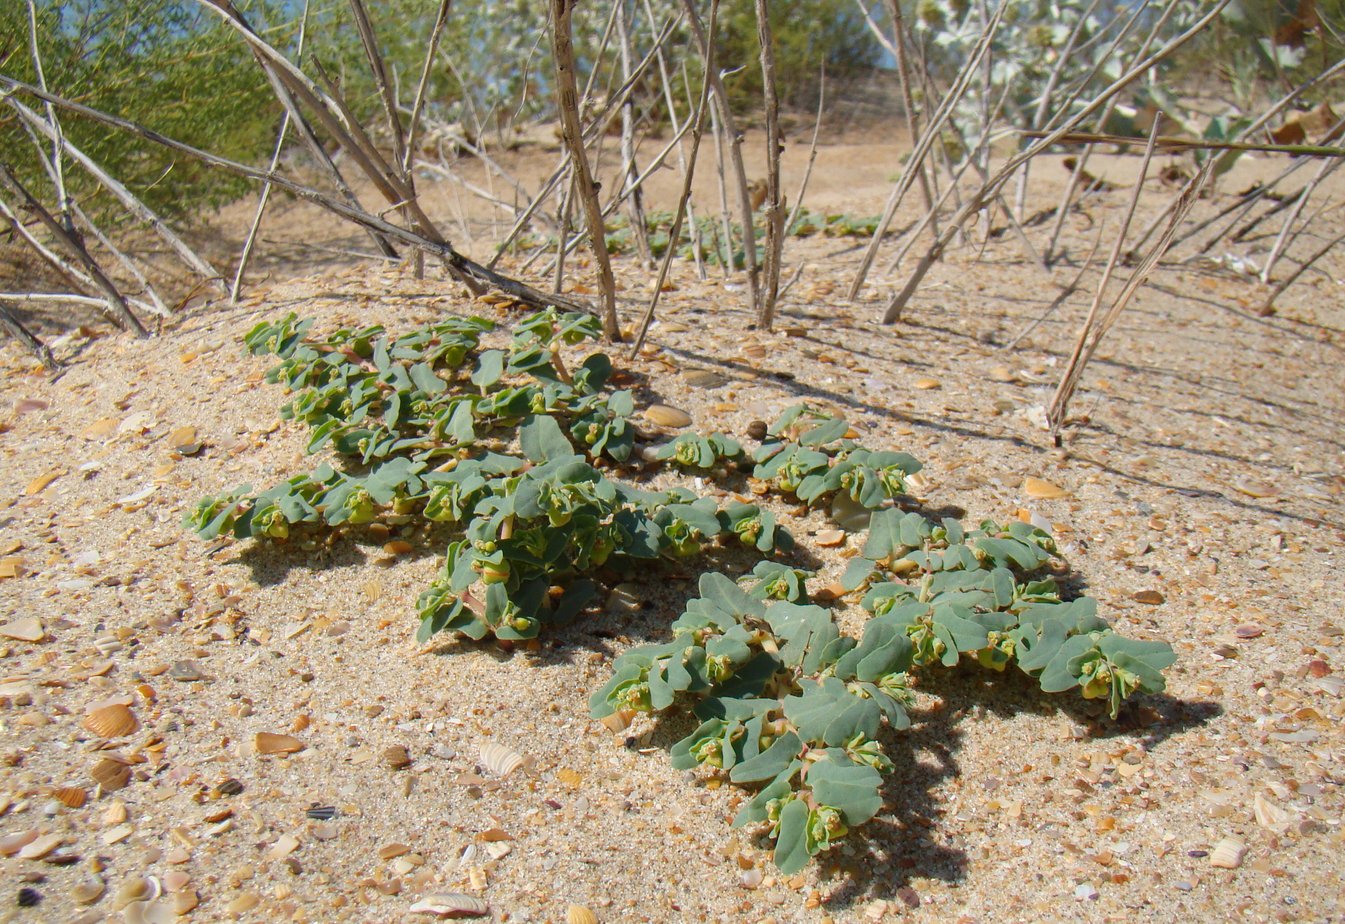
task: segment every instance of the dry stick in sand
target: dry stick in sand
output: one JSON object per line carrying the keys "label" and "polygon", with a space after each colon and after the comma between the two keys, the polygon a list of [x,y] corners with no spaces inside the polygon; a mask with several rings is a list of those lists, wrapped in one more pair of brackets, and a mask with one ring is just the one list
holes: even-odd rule
{"label": "dry stick in sand", "polygon": [[[1053,263],[1056,247],[1066,219],[1072,210],[1071,205],[1075,192],[1089,187],[1080,185],[1092,149],[1086,149],[1070,168],[1072,177],[1063,189],[1055,211],[1055,219],[1043,253],[1048,266]],[[1100,72],[1111,58],[1102,54],[1095,62],[1094,66],[1065,98],[1044,128],[1049,131],[1061,116],[1068,111],[1078,97]],[[1169,3],[1152,26],[1137,50],[1135,58],[1143,58],[1178,5]],[[1148,9],[1146,4],[1136,4],[1114,40],[1113,46],[1118,48],[1132,30],[1139,25],[1142,14]],[[1119,103],[1119,96],[1108,100],[1097,120],[1099,125],[1105,125]]]}
{"label": "dry stick in sand", "polygon": [[[1134,294],[1147,278],[1169,247],[1177,229],[1199,197],[1200,191],[1213,173],[1214,163],[1211,159],[1185,185],[1169,210],[1169,220],[1160,238],[1132,273],[1117,298],[1102,316],[1098,317],[1098,308],[1112,270],[1120,255],[1125,235],[1124,225],[1118,238],[1087,319],[1081,328],[1078,340],[1047,411],[1054,441],[1058,447],[1061,441],[1060,431],[1066,417],[1069,403],[1085,367],[1094,354],[1102,339],[1111,328]],[[1137,196],[1126,219],[1127,225],[1137,200]],[[1146,168],[1152,145],[1146,152]]]}
{"label": "dry stick in sand", "polygon": [[[771,330],[779,291],[784,237],[784,206],[781,200],[780,179],[780,156],[783,149],[780,134],[779,106],[775,68],[774,41],[770,24],[767,0],[756,0],[756,15],[760,48],[767,141],[767,189],[763,212],[765,227],[765,247],[764,276],[757,323],[761,329]],[[754,249],[754,241],[748,241],[748,245]]]}
{"label": "dry stick in sand", "polygon": [[1218,16],[1231,0],[1219,0],[1197,22],[1121,75],[1107,88],[1062,125],[1007,161],[979,190],[975,191],[954,217],[941,236],[929,247],[903,288],[890,301],[882,319],[882,323],[893,323],[900,319],[901,312],[919,287],[930,268],[968,219],[980,210],[1023,163],[1045,150],[1096,112],[1124,87],[1176,50],[1188,42]]}
{"label": "dry stick in sand", "polygon": [[725,168],[726,160],[724,133],[718,119],[717,107],[710,106],[711,129],[716,143],[716,162],[720,199],[720,217],[722,225],[722,247],[716,247],[723,276],[727,280],[731,274],[733,262],[732,231],[732,218],[729,203],[727,181]]}
{"label": "dry stick in sand", "polygon": [[[802,210],[802,205],[815,161],[825,100],[825,61],[821,67],[819,77],[819,103],[807,161],[793,207],[783,226],[786,234],[793,228]],[[777,303],[783,300],[786,293],[800,279],[804,266],[801,262],[788,282],[782,286],[777,296]]]}
{"label": "dry stick in sand", "polygon": [[406,145],[402,168],[403,173],[409,175],[411,171],[416,157],[417,137],[432,65],[453,0],[441,0],[427,47],[423,65],[408,123]]}
{"label": "dry stick in sand", "polygon": [[1000,348],[1005,350],[1012,349],[1033,332],[1064,304],[1067,299],[1077,290],[1084,276],[1090,268],[1102,241],[1102,233],[1106,222],[1099,222],[1098,234],[1088,255],[1074,277],[1059,293],[1046,310],[1011,341]]}
{"label": "dry stick in sand", "polygon": [[[56,371],[61,367],[47,345],[25,327],[4,305],[0,303],[0,326],[6,329],[13,338],[28,347],[49,371]],[[35,294],[24,294],[19,297],[24,301],[31,300],[41,300],[42,296]],[[12,296],[7,293],[0,293],[0,301],[12,300]]]}
{"label": "dry stick in sand", "polygon": [[[54,109],[49,103],[46,107],[46,119],[52,130],[51,140],[52,148],[50,172],[57,195],[57,209],[67,230],[73,233],[72,204],[64,179],[63,132]],[[48,88],[38,42],[37,12],[34,0],[27,0],[29,27],[29,38],[31,58],[37,83],[44,91]]]}
{"label": "dry stick in sand", "polygon": [[1322,160],[1317,172],[1308,182],[1295,200],[1287,215],[1266,259],[1259,277],[1263,285],[1269,283],[1274,267],[1285,250],[1290,239],[1290,232],[1302,211],[1320,183],[1345,162],[1341,160]]}
{"label": "dry stick in sand", "polygon": [[[729,140],[729,149],[736,177],[741,221],[743,230],[745,264],[748,276],[753,308],[760,309],[760,287],[753,227],[753,209],[741,149],[744,137],[731,110],[721,76],[718,72],[711,72],[710,77],[714,103],[717,110],[719,123]],[[682,4],[703,60],[709,56],[705,31],[692,0],[682,0]]]}
{"label": "dry stick in sand", "polygon": [[[1031,116],[1030,128],[1039,128],[1048,115],[1053,96],[1066,64],[1071,60],[1073,51],[1085,25],[1092,21],[1093,15],[1101,0],[1092,0],[1089,6],[1080,13],[1064,45],[1059,51],[1054,65]],[[1028,182],[1032,164],[1028,162],[1024,166],[1018,177],[1014,206],[1017,219],[1022,222],[1024,216]]]}
{"label": "dry stick in sand", "polygon": [[[154,230],[188,267],[205,279],[219,280],[219,273],[212,265],[198,255],[174,233],[164,220],[130,192],[126,187],[105,171],[99,164],[63,136],[63,149],[68,156],[86,170],[134,216]],[[53,140],[57,132],[33,110],[12,96],[5,100],[29,126]]]}
{"label": "dry stick in sand", "polygon": [[575,0],[552,0],[552,38],[557,101],[564,140],[569,150],[578,197],[585,214],[590,243],[598,266],[602,309],[601,317],[605,338],[611,342],[620,342],[621,334],[615,304],[615,284],[605,240],[604,224],[597,192],[589,166],[579,119],[578,98],[573,47],[571,39],[571,15]]}
{"label": "dry stick in sand", "polygon": [[75,200],[70,203],[75,217],[92,233],[94,237],[119,263],[141,288],[141,292],[149,301],[153,313],[161,317],[166,317],[171,313],[157,291],[136,263],[126,254],[97,226]]}
{"label": "dry stick in sand", "polygon": [[[230,303],[236,305],[255,241],[272,191],[272,184],[268,181],[263,186],[249,231],[240,254],[239,261],[229,293]],[[287,108],[282,117],[271,159],[269,163],[268,172],[273,173],[278,169],[291,119],[291,113]],[[309,1],[305,0],[296,41],[296,56],[302,58],[309,12]]]}
{"label": "dry stick in sand", "polygon": [[1281,295],[1305,272],[1327,253],[1331,249],[1345,240],[1345,232],[1325,244],[1311,255],[1298,267],[1275,287],[1273,291],[1269,294],[1258,310],[1258,317],[1268,317],[1275,313],[1274,302]]}
{"label": "dry stick in sand", "polygon": [[136,282],[149,300],[152,313],[165,317],[169,312],[158,293],[140,269],[100,228],[75,200],[69,198],[65,193],[64,174],[52,155],[48,155],[42,144],[42,140],[31,125],[24,123],[24,128],[34,146],[39,162],[51,180],[59,198],[66,202],[66,211],[60,216],[63,224],[70,233],[78,235],[79,231],[75,222],[76,218],[119,263]]}
{"label": "dry stick in sand", "polygon": [[656,307],[673,258],[690,197],[699,146],[704,130],[709,93],[714,74],[714,41],[717,36],[717,16],[720,0],[712,0],[709,15],[709,40],[705,44],[704,73],[700,95],[696,110],[691,120],[694,126],[688,168],[672,225],[669,232],[669,245],[664,255],[648,306],[630,354],[632,359],[636,357],[644,342],[655,315]]}
{"label": "dry stick in sand", "polygon": [[[603,109],[584,132],[585,142],[602,134],[618,111],[619,106],[634,88],[654,59],[655,54],[673,31],[674,22],[669,20],[659,40],[634,71],[630,80],[625,82],[614,98],[609,99]],[[486,269],[493,269],[503,255],[555,189],[568,170],[568,155],[562,154],[561,162],[554,170],[527,208],[520,212],[509,232],[497,246],[495,253],[486,265]],[[681,135],[676,135],[673,140],[680,141]],[[658,164],[669,149],[661,157],[655,159]],[[645,171],[647,176],[652,172],[652,168]]]}
{"label": "dry stick in sand", "polygon": [[912,185],[928,152],[937,141],[941,142],[941,131],[959,101],[966,92],[979,61],[985,55],[1009,4],[1001,4],[983,31],[978,43],[964,63],[953,85],[928,123],[903,166],[901,175],[888,197],[883,213],[856,272],[847,295],[848,300],[853,301],[858,298],[884,237],[899,206]]}
{"label": "dry stick in sand", "polygon": [[20,198],[27,209],[37,216],[53,237],[57,239],[83,267],[85,271],[107,298],[111,317],[124,329],[130,330],[142,337],[148,336],[148,332],[136,317],[126,299],[102,270],[77,236],[68,231],[27,189],[12,172],[7,164],[0,163],[0,183]]}
{"label": "dry stick in sand", "polygon": [[[907,57],[907,34],[900,0],[888,0],[887,6],[893,24],[894,38],[894,52],[908,133],[913,145],[918,136],[920,125],[920,116],[917,110],[911,85],[909,61]],[[924,160],[919,167],[917,177],[920,187],[923,205],[926,210],[932,209],[935,192],[929,176],[930,164]],[[931,227],[934,234],[938,234],[937,217]]]}
{"label": "dry stick in sand", "polygon": [[[310,78],[257,34],[229,0],[196,0],[199,4],[219,14],[249,45],[274,84],[281,84],[288,93],[278,93],[288,109],[295,100],[303,103],[331,135],[344,146],[361,170],[390,205],[405,208],[411,222],[418,230],[419,236],[437,243],[447,243],[420,206],[414,194],[371,143],[359,123],[348,124],[343,121],[340,103],[327,94]],[[458,277],[471,288],[476,288],[468,279]]]}
{"label": "dry stick in sand", "polygon": [[[656,48],[662,90],[671,129],[676,136],[680,132],[674,94],[666,58],[659,43]],[[698,276],[703,282],[707,277],[699,234],[692,233],[693,255],[696,263]],[[680,139],[677,148],[677,158],[679,173],[684,179],[687,168],[685,153]],[[647,23],[652,34],[655,28],[655,16],[649,0],[643,0]],[[688,216],[693,229],[697,227],[697,223],[693,204],[688,202]],[[721,184],[722,182],[722,162],[721,164]],[[714,113],[712,108],[711,117]]]}
{"label": "dry stick in sand", "polygon": [[551,306],[593,314],[595,309],[581,301],[557,295],[546,295],[519,281],[495,272],[463,256],[448,243],[390,223],[359,208],[351,206],[329,195],[276,174],[269,174],[259,169],[218,156],[173,139],[131,121],[96,110],[0,74],[0,88],[20,91],[101,123],[129,132],[143,139],[192,157],[211,167],[261,182],[270,181],[276,186],[360,226],[420,249],[442,261],[463,278],[470,279],[477,288],[495,287],[518,302],[538,308]]}
{"label": "dry stick in sand", "polygon": [[[635,117],[633,100],[628,96],[621,108],[621,160],[623,165],[620,181],[628,211],[628,220],[643,265],[647,267],[654,265],[641,190],[630,190],[630,184],[638,174],[635,161],[634,126]],[[631,37],[627,20],[625,0],[614,0],[614,7],[623,81],[629,79],[632,69]]]}
{"label": "dry stick in sand", "polygon": [[[906,56],[904,19],[900,6],[900,0],[888,0],[887,7],[893,22],[894,41],[884,34],[872,17],[868,4],[863,0],[855,0],[866,26],[885,51],[892,56],[896,62],[903,103],[903,114],[908,130],[908,135],[913,145],[919,136],[919,121],[910,84],[908,60]],[[928,162],[922,165],[919,177],[924,210],[928,212],[933,206],[933,190],[928,177]],[[937,223],[934,230],[937,235]]]}
{"label": "dry stick in sand", "polygon": [[[355,22],[388,124],[392,145],[392,163],[380,159],[387,166],[388,172],[396,176],[403,189],[403,199],[414,202],[417,197],[405,130],[402,124],[396,99],[387,78],[387,72],[372,23],[362,0],[349,0]],[[414,257],[414,277],[420,280],[424,275],[423,253],[417,250]],[[408,203],[399,209],[407,221],[414,220]],[[359,122],[352,120],[351,129],[363,129]]]}

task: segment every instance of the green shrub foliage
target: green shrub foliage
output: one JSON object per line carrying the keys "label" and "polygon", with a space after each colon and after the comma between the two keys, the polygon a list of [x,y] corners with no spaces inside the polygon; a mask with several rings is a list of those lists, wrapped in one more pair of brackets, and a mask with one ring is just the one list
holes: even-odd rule
{"label": "green shrub foliage", "polygon": [[[522,320],[504,347],[487,347],[490,320],[453,317],[395,337],[377,326],[320,336],[294,315],[258,325],[244,338],[251,352],[280,359],[266,377],[291,392],[281,416],[308,424],[310,452],[326,452],[332,460],[258,493],[246,485],[199,502],[186,521],[201,536],[288,542],[299,531],[342,529],[372,523],[440,525],[448,532],[443,567],[418,601],[421,640],[441,633],[514,645],[590,613],[602,590],[654,562],[691,560],[716,544],[755,550],[763,557],[739,580],[707,570],[665,642],[633,648],[614,661],[612,678],[591,696],[591,716],[692,713],[700,724],[670,750],[675,767],[703,767],[753,791],[734,823],[764,828],[781,871],[794,872],[881,811],[883,776],[895,770],[881,743],[884,728],[906,729],[920,672],[965,661],[1000,672],[1013,665],[1050,693],[1078,689],[1084,698],[1105,700],[1113,719],[1131,694],[1161,691],[1174,654],[1166,644],[1117,636],[1097,616],[1094,600],[1064,598],[1051,571],[1056,549],[1049,534],[1022,522],[983,522],[976,530],[907,509],[908,480],[922,465],[906,453],[870,450],[856,442],[847,421],[806,404],[789,408],[771,425],[749,462],[740,443],[722,434],[686,433],[651,452],[635,453],[632,394],[608,387],[613,365],[604,353],[582,350],[601,330],[593,317],[546,310]],[[808,506],[869,515],[867,538],[841,582],[870,615],[858,639],[842,633],[829,609],[808,593],[810,573],[787,562],[793,541],[771,510],[757,504],[719,503],[682,487],[648,492],[614,473],[633,470],[643,458],[716,479],[753,464],[752,477]]]}

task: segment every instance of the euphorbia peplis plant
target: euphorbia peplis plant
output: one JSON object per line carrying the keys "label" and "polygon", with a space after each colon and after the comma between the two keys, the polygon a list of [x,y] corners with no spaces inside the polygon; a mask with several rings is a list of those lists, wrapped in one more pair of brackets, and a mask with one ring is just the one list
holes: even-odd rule
{"label": "euphorbia peplis plant", "polygon": [[[681,486],[652,493],[607,473],[645,455],[712,477],[725,477],[743,455],[738,442],[722,434],[683,434],[652,453],[634,454],[633,395],[605,389],[613,366],[604,354],[564,357],[600,332],[592,317],[544,311],[520,321],[505,347],[482,348],[494,325],[482,318],[452,318],[393,338],[379,326],[312,337],[312,323],[291,316],[255,327],[245,339],[252,352],[281,358],[267,376],[294,394],[281,413],[311,427],[310,452],[330,452],[332,460],[256,494],[246,485],[200,502],[186,520],[200,535],[288,541],[296,530],[343,529],[380,520],[390,525],[420,524],[448,529],[443,567],[417,602],[423,640],[441,631],[514,645],[583,615],[603,584],[626,579],[639,563],[692,558],[714,543],[772,554],[790,551],[793,541],[768,508],[734,500],[724,507]],[[1085,698],[1107,699],[1113,717],[1131,693],[1159,691],[1173,655],[1165,643],[1125,640],[1104,626],[1091,599],[1064,600],[1047,568],[1056,549],[1049,535],[1026,524],[985,522],[974,531],[897,508],[921,463],[905,453],[867,450],[844,420],[804,404],[785,410],[754,455],[754,478],[811,506],[844,503],[870,516],[868,539],[841,581],[872,615],[858,639],[846,636],[807,592],[809,572],[767,557],[737,583],[720,573],[705,573],[667,643],[634,648],[616,660],[612,679],[590,700],[595,718],[619,712],[692,712],[700,724],[671,750],[676,767],[705,767],[755,791],[734,822],[765,825],[781,870],[792,872],[882,811],[881,778],[895,768],[878,743],[882,727],[907,728],[914,676],[924,668],[973,660],[996,671],[1014,663],[1052,693],[1078,687]]]}

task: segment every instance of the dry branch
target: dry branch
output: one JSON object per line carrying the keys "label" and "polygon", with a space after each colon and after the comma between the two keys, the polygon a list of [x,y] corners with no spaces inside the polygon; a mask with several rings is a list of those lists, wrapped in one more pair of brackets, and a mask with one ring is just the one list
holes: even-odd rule
{"label": "dry branch", "polygon": [[569,150],[577,193],[584,212],[591,245],[599,270],[599,285],[603,306],[601,315],[605,338],[616,343],[621,337],[615,303],[615,284],[605,240],[604,222],[596,188],[589,165],[579,118],[579,104],[571,30],[571,16],[575,0],[552,0],[552,33],[557,101],[564,140]]}
{"label": "dry branch", "polygon": [[[1083,370],[1106,334],[1111,328],[1134,294],[1147,278],[1169,247],[1177,229],[1199,197],[1200,191],[1213,173],[1214,161],[1210,159],[1185,185],[1168,211],[1168,222],[1160,238],[1132,273],[1121,292],[1105,313],[1099,316],[1097,309],[1124,241],[1125,227],[1121,230],[1107,270],[1099,283],[1098,294],[1082,328],[1072,356],[1064,370],[1047,412],[1055,443],[1060,445],[1060,431],[1066,416],[1069,402],[1077,386]],[[1152,150],[1152,144],[1146,154],[1146,162]],[[1131,214],[1135,208],[1132,201]]]}
{"label": "dry branch", "polygon": [[719,0],[711,0],[709,32],[709,40],[706,44],[705,71],[699,100],[690,124],[694,125],[690,157],[678,206],[669,235],[669,243],[650,297],[650,301],[631,351],[632,359],[638,354],[654,318],[656,308],[676,249],[676,245],[690,198],[699,146],[703,134],[710,90],[714,73],[714,41],[716,37]]}
{"label": "dry branch", "polygon": [[983,208],[1021,165],[1056,143],[1104,106],[1119,91],[1193,38],[1220,14],[1231,0],[1218,0],[1203,16],[1186,30],[1166,43],[1162,47],[1131,67],[1065,123],[1010,159],[964,203],[945,230],[931,245],[901,291],[890,300],[882,319],[883,323],[893,323],[898,320],[904,307],[917,290],[934,262],[969,218]]}
{"label": "dry branch", "polygon": [[[272,189],[272,185],[269,181],[264,184],[259,197],[257,207],[240,255],[239,261],[229,293],[230,303],[237,304],[242,283],[270,196]],[[268,171],[273,174],[278,168],[291,120],[291,111],[287,108],[282,117]],[[305,0],[296,42],[296,54],[301,57],[305,41],[309,10],[309,1]]]}
{"label": "dry branch", "polygon": [[[0,303],[0,326],[7,330],[13,337],[28,348],[43,363],[44,367],[53,372],[59,369],[60,365],[46,345],[37,336],[30,332],[8,308]],[[10,294],[0,293],[0,301],[15,300]],[[21,300],[38,300],[41,296],[25,295],[21,296]]]}
{"label": "dry branch", "polygon": [[0,88],[23,92],[95,121],[129,132],[143,139],[192,157],[211,167],[261,182],[268,181],[294,195],[322,207],[346,220],[390,238],[418,248],[441,260],[457,274],[481,288],[492,286],[519,302],[538,308],[554,306],[569,310],[595,313],[592,307],[574,299],[542,293],[518,281],[495,272],[465,257],[444,240],[436,240],[413,230],[399,227],[365,211],[278,174],[271,174],[256,168],[212,154],[166,136],[131,121],[99,111],[0,74]]}
{"label": "dry branch", "polygon": [[[743,135],[731,110],[721,76],[717,71],[710,71],[711,89],[718,118],[718,125],[728,138],[730,154],[737,180],[737,188],[744,240],[744,256],[754,310],[761,305],[760,287],[753,228],[753,210],[746,172],[741,151]],[[703,60],[710,56],[705,30],[691,0],[681,0],[684,10]],[[726,246],[731,248],[731,242],[726,242]]]}
{"label": "dry branch", "polygon": [[[784,233],[784,206],[781,200],[780,179],[780,156],[782,151],[773,36],[770,24],[767,0],[756,0],[756,15],[760,48],[767,141],[767,166],[766,197],[763,210],[765,229],[765,247],[764,276],[758,308],[758,327],[769,331],[773,322],[780,281]],[[756,249],[750,226],[744,225],[745,248]]]}
{"label": "dry branch", "polygon": [[[165,221],[85,153],[62,136],[63,150],[73,160],[78,163],[135,216],[155,231],[189,268],[206,280],[220,280],[220,275],[216,269],[176,235]],[[12,96],[6,100],[29,126],[54,141],[58,132],[34,111]]]}
{"label": "dry branch", "polygon": [[140,337],[148,336],[148,332],[136,317],[126,299],[102,270],[77,235],[66,228],[45,208],[17,178],[7,164],[0,163],[0,183],[20,198],[25,207],[41,221],[55,239],[59,241],[83,268],[99,290],[106,296],[111,317],[121,328],[133,331]]}

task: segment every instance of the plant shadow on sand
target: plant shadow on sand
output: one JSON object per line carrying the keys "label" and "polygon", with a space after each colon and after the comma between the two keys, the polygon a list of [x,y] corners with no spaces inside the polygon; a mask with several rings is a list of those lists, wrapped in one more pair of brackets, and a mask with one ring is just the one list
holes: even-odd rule
{"label": "plant shadow on sand", "polygon": [[904,731],[886,729],[881,743],[898,770],[885,778],[882,793],[886,810],[856,832],[854,856],[842,864],[831,864],[822,856],[824,879],[835,883],[835,889],[823,897],[823,907],[834,912],[879,898],[914,906],[920,901],[911,884],[919,880],[960,881],[965,875],[969,856],[958,846],[938,843],[939,817],[945,813],[938,790],[963,772],[957,757],[964,735],[963,726],[988,714],[1004,717],[1029,715],[1044,721],[1062,714],[1073,722],[1076,735],[1092,739],[1128,738],[1147,748],[1173,736],[1204,725],[1223,712],[1214,702],[1181,700],[1165,694],[1142,696],[1126,703],[1115,722],[1108,717],[1103,702],[1082,700],[1075,690],[1056,695],[1042,693],[1033,679],[1012,669],[1002,674],[989,672],[965,661],[950,670],[929,669],[921,689],[939,698],[929,707],[912,711],[912,727]]}

